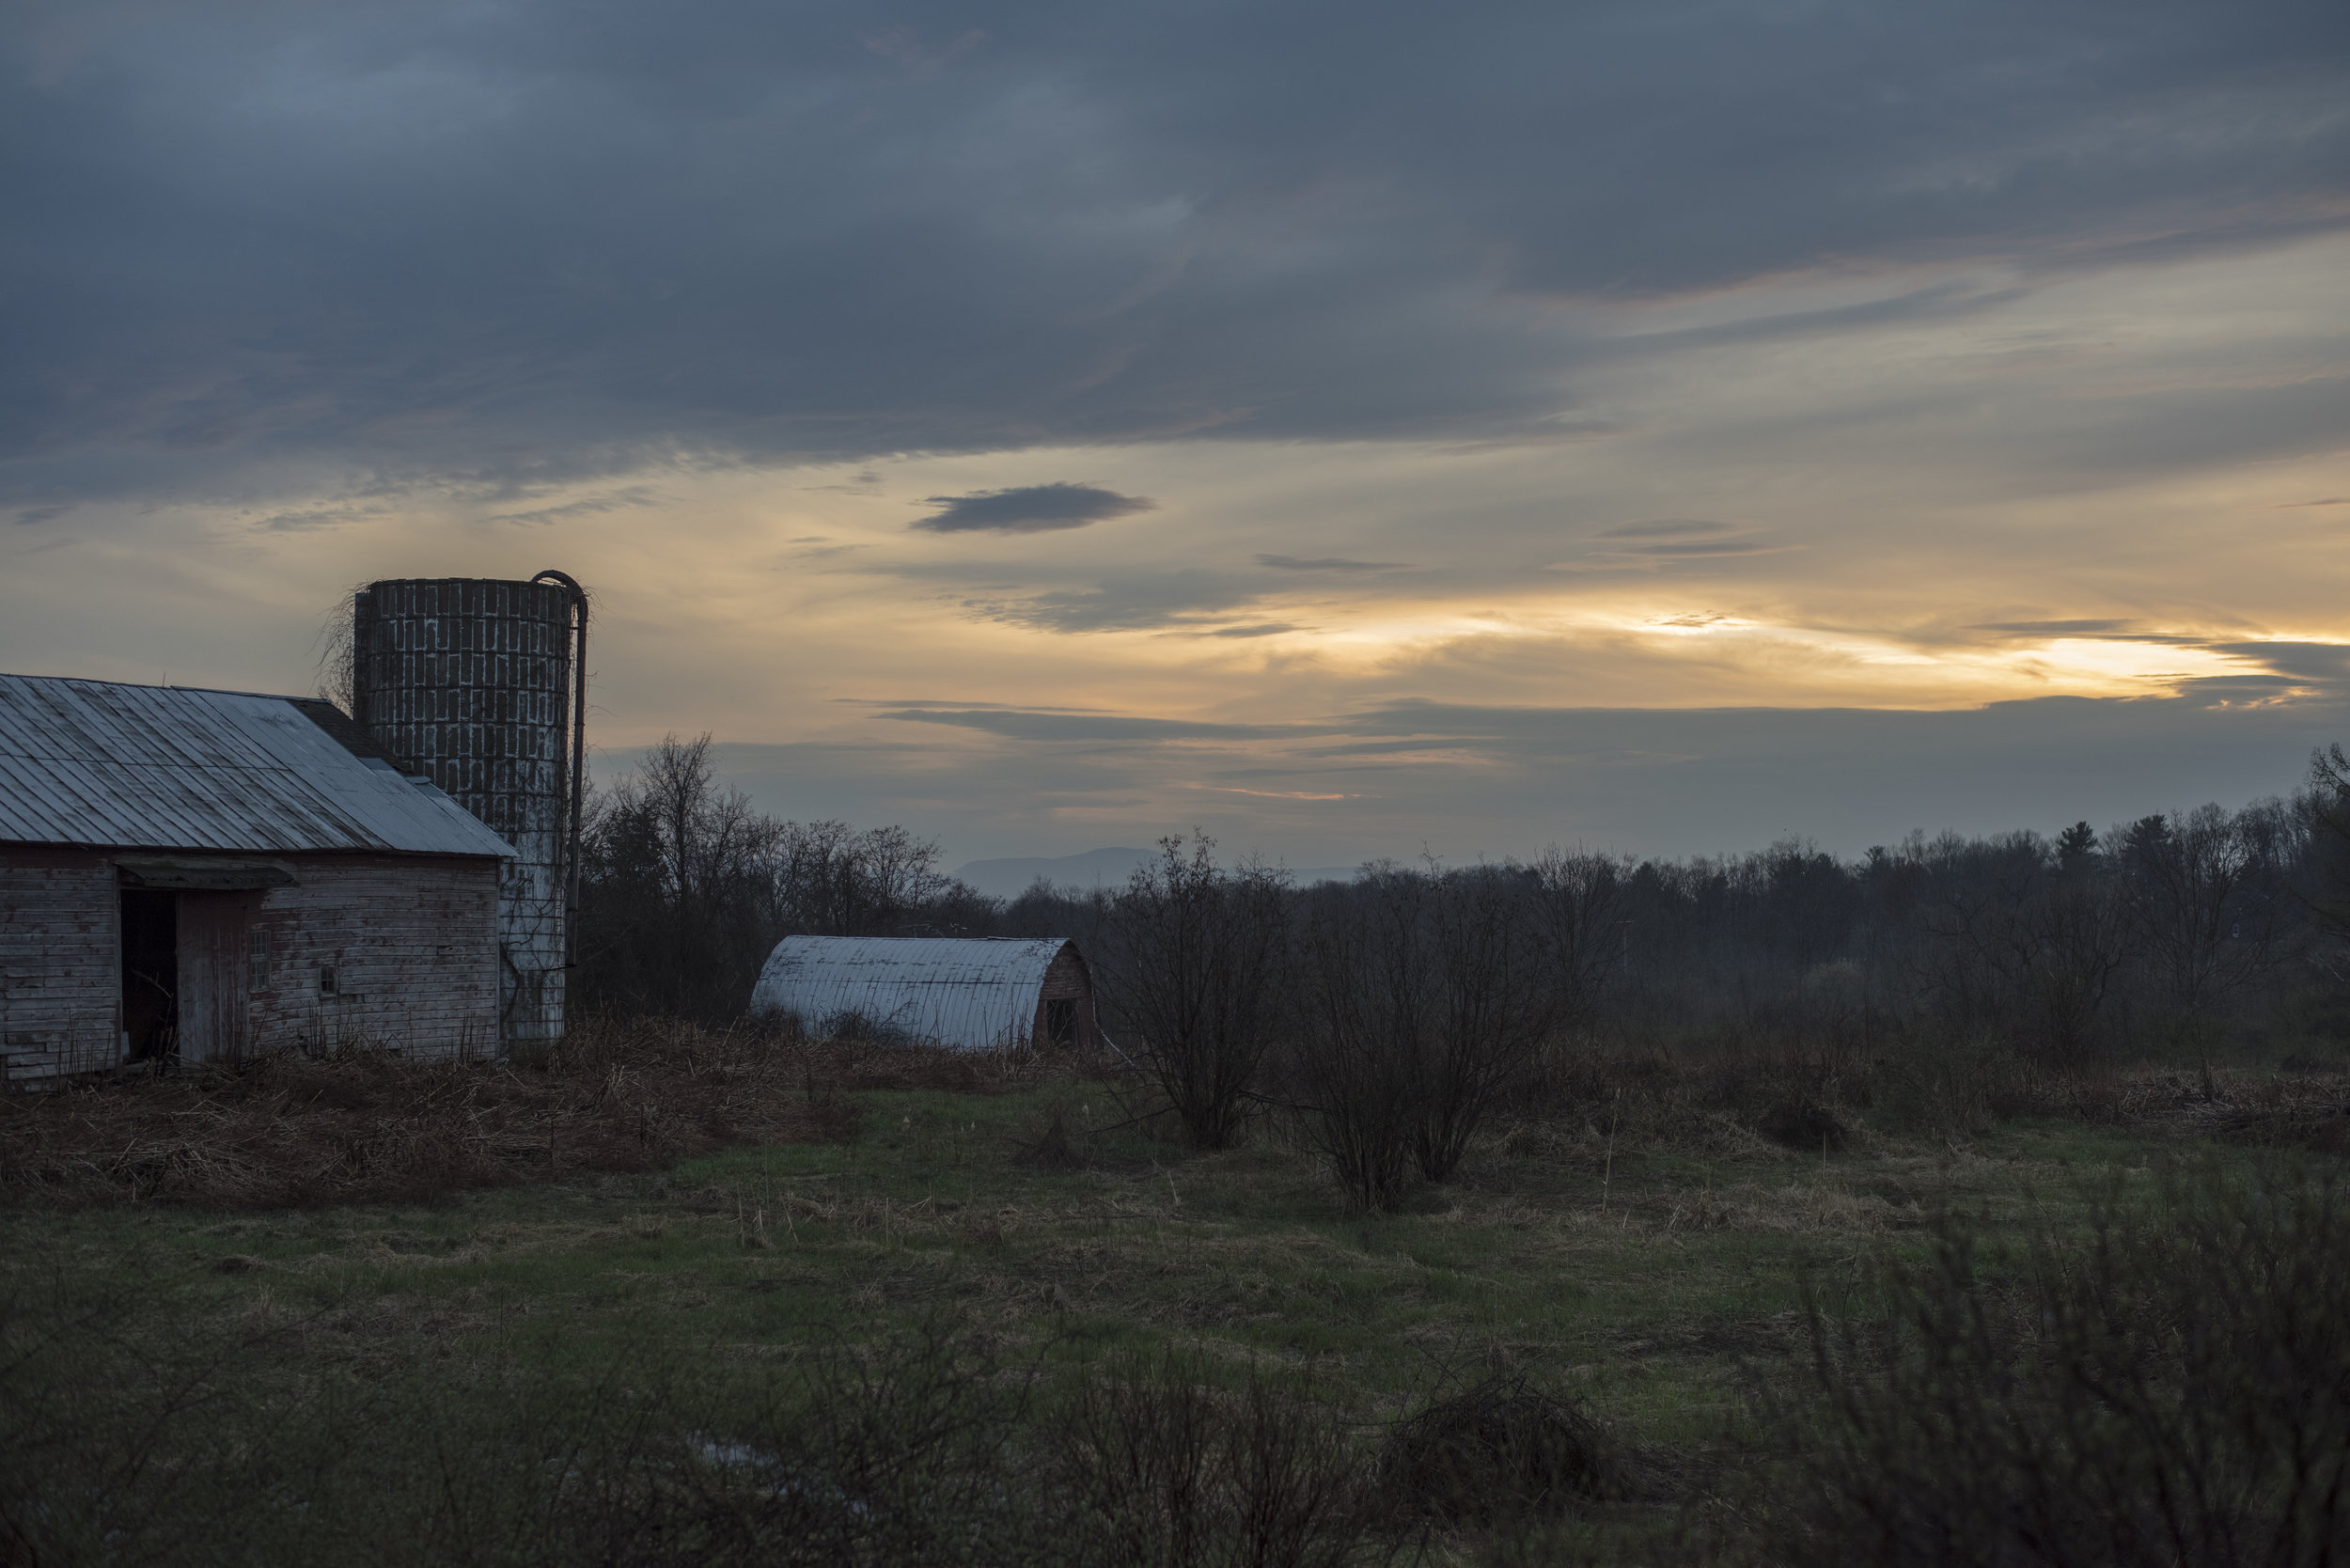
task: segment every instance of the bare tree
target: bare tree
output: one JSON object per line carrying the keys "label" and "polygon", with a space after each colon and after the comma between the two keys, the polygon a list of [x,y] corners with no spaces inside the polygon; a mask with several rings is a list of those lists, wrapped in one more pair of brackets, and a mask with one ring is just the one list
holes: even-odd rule
{"label": "bare tree", "polygon": [[1136,870],[1126,886],[1110,901],[1103,964],[1109,1008],[1137,1044],[1193,1142],[1202,1148],[1227,1148],[1239,1133],[1250,1090],[1272,1041],[1288,936],[1288,873],[1252,862],[1223,869],[1213,858],[1214,840],[1196,831],[1188,844],[1181,834],[1160,839],[1158,858]]}
{"label": "bare tree", "polygon": [[2264,851],[2266,841],[2249,812],[2235,817],[2209,804],[2187,813],[2144,817],[2121,833],[2117,860],[2125,908],[2138,944],[2167,1000],[2182,1018],[2200,1013],[2222,994],[2262,974],[2274,960],[2283,909]]}
{"label": "bare tree", "polygon": [[1986,840],[1965,840],[1948,833],[1919,851],[1929,881],[1916,915],[1927,943],[1913,955],[1912,993],[1931,1021],[1946,1033],[2005,1040],[2055,1066],[2076,1062],[2098,1050],[2108,1000],[2130,953],[2128,935],[2109,877],[2077,833],[2054,849],[2035,834],[2016,833]]}
{"label": "bare tree", "polygon": [[702,1016],[726,1016],[745,1006],[755,976],[777,939],[789,933],[867,935],[935,929],[940,909],[952,906],[958,926],[984,925],[995,906],[937,870],[938,846],[898,826],[861,830],[833,820],[803,824],[764,816],[743,792],[719,784],[711,762],[711,736],[686,741],[669,735],[648,752],[640,768],[598,796],[587,834],[582,910],[582,999],[591,1005]]}
{"label": "bare tree", "polygon": [[1584,850],[1564,851],[1553,844],[1525,869],[1531,882],[1527,912],[1547,969],[1559,1023],[1581,1023],[1593,1011],[1609,972],[1621,966],[1628,949],[1628,886],[1633,869],[1628,860]]}
{"label": "bare tree", "polygon": [[939,845],[895,825],[860,831],[839,821],[782,823],[776,870],[777,896],[787,926],[807,933],[846,935],[891,934],[906,922],[909,914],[951,894],[960,885],[937,870]]}

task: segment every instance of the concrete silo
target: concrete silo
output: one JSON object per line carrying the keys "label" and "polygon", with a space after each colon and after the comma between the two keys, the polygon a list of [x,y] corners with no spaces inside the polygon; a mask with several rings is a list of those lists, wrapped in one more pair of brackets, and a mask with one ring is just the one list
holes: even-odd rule
{"label": "concrete silo", "polygon": [[565,981],[577,893],[579,815],[585,784],[581,759],[587,596],[570,577],[550,571],[528,582],[481,579],[405,579],[372,582],[353,601],[353,716],[405,770],[426,776],[514,847],[519,856],[507,866],[499,894],[500,1044],[508,1053],[541,1051],[563,1033]]}

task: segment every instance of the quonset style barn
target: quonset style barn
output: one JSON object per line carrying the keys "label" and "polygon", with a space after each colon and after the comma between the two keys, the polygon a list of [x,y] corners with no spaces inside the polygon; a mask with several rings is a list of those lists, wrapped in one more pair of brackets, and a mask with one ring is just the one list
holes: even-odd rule
{"label": "quonset style barn", "polygon": [[499,904],[501,872],[515,850],[426,779],[407,775],[331,703],[285,697],[0,675],[0,1064],[10,1086],[33,1086],[148,1057],[212,1061],[358,1040],[415,1054],[494,1053],[500,1041]]}
{"label": "quonset style barn", "polygon": [[754,1013],[795,1015],[806,1028],[824,1034],[852,1026],[905,1041],[973,1051],[1033,1045],[1091,1046],[1099,1041],[1090,977],[1074,943],[1059,938],[843,938],[793,935],[776,946],[763,968],[751,999]]}

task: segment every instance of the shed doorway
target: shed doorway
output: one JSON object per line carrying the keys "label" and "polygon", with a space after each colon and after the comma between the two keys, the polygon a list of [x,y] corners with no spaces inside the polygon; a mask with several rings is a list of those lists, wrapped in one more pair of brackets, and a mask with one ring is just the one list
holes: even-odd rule
{"label": "shed doorway", "polygon": [[127,887],[120,891],[121,1012],[125,1060],[134,1061],[167,1058],[176,1053],[178,1043],[178,897],[175,893]]}

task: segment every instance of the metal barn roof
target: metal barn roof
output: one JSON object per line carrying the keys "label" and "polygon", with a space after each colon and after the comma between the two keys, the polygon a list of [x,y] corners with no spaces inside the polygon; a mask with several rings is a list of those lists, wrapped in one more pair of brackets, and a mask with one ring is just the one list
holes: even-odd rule
{"label": "metal barn roof", "polygon": [[328,704],[284,697],[0,674],[0,842],[193,851],[361,851],[513,856],[512,847],[436,788],[413,782],[384,758],[360,756],[309,714],[315,707],[343,717]]}
{"label": "metal barn roof", "polygon": [[990,1049],[1028,1041],[1047,969],[1069,943],[1063,938],[848,938],[794,935],[775,948],[753,992],[753,1011],[794,1013],[818,1029],[847,1014],[914,1040],[964,1049]]}

